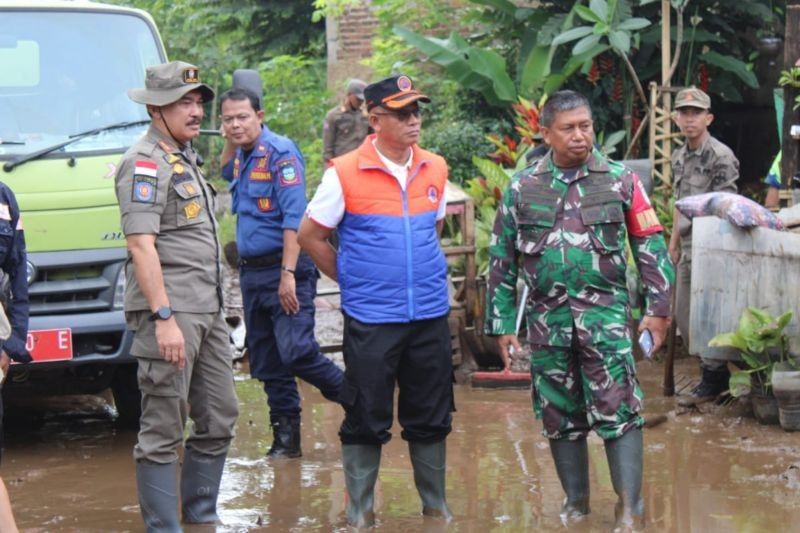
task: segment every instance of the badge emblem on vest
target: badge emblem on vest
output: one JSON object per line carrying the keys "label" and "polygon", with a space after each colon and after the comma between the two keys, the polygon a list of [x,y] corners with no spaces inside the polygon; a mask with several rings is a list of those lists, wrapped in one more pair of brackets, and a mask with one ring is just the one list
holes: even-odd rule
{"label": "badge emblem on vest", "polygon": [[435,186],[429,186],[428,190],[427,191],[427,196],[430,202],[435,204],[438,200],[438,191]]}

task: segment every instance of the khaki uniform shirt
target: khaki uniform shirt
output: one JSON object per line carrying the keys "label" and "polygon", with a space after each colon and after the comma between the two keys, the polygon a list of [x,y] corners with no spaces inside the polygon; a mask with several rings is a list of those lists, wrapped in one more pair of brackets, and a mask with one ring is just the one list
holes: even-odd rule
{"label": "khaki uniform shirt", "polygon": [[353,110],[344,104],[330,110],[327,114],[325,119],[323,137],[325,161],[354,150],[360,146],[368,133],[369,124],[366,112],[361,109]]}
{"label": "khaki uniform shirt", "polygon": [[[217,234],[217,223],[214,216],[215,191],[207,182],[197,166],[196,153],[190,149],[179,150],[174,141],[151,126],[143,138],[129,149],[122,159],[115,178],[116,193],[120,205],[122,230],[125,236],[139,234],[156,234],[155,244],[161,264],[165,288],[173,311],[199,313],[217,313],[222,307],[220,249]],[[126,263],[126,279],[125,312],[151,310],[137,282],[130,254]]]}
{"label": "khaki uniform shirt", "polygon": [[[739,162],[730,148],[710,135],[698,150],[690,150],[687,143],[672,153],[672,160],[673,188],[676,200],[689,196],[712,192],[737,192],[736,182],[739,177]],[[689,251],[691,247],[691,220],[680,213],[679,228],[682,250]]]}

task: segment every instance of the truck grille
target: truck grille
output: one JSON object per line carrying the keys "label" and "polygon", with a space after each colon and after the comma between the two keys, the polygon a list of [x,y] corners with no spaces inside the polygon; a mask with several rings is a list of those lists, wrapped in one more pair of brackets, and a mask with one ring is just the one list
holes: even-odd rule
{"label": "truck grille", "polygon": [[108,249],[58,252],[28,253],[28,259],[35,267],[35,277],[29,284],[30,315],[43,315],[92,312],[109,310],[112,304],[117,276],[123,266],[126,255],[126,249]]}

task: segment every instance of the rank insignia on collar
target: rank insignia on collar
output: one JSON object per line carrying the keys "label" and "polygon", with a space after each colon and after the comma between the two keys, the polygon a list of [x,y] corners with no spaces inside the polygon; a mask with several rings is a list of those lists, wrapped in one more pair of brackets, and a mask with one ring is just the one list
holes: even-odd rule
{"label": "rank insignia on collar", "polygon": [[193,201],[186,205],[183,210],[185,215],[187,219],[193,219],[198,217],[202,209],[200,205],[197,201],[193,200]]}
{"label": "rank insignia on collar", "polygon": [[266,212],[271,211],[272,207],[271,199],[268,197],[263,198],[257,198],[257,204],[259,211]]}
{"label": "rank insignia on collar", "polygon": [[169,154],[165,154],[163,158],[167,163],[171,165],[180,161],[180,157],[174,154],[168,153]]}
{"label": "rank insignia on collar", "polygon": [[163,150],[168,153],[172,153],[177,152],[177,150],[174,146],[167,142],[163,140],[158,140],[158,144],[161,148]]}
{"label": "rank insignia on collar", "polygon": [[260,152],[264,152],[266,151],[266,147],[264,145],[260,145],[257,147],[257,151]]}

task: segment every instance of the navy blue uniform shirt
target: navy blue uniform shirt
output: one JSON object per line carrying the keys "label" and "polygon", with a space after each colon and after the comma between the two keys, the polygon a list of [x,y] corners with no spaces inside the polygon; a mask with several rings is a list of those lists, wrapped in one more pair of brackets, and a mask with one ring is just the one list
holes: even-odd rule
{"label": "navy blue uniform shirt", "polygon": [[283,230],[288,229],[296,231],[305,212],[307,203],[305,191],[304,160],[300,151],[292,140],[269,131],[266,125],[262,125],[262,131],[252,150],[246,157],[240,146],[233,157],[222,169],[222,177],[231,182],[230,189],[232,193],[232,211],[238,215],[236,235],[239,255],[247,259],[281,252],[283,248]]}
{"label": "navy blue uniform shirt", "polygon": [[12,331],[10,338],[4,341],[0,341],[0,347],[14,360],[21,362],[30,362],[30,356],[26,348],[29,312],[28,286],[27,279],[27,258],[23,228],[18,205],[15,196],[8,186],[0,181],[0,268],[9,278],[11,292],[7,312]]}

